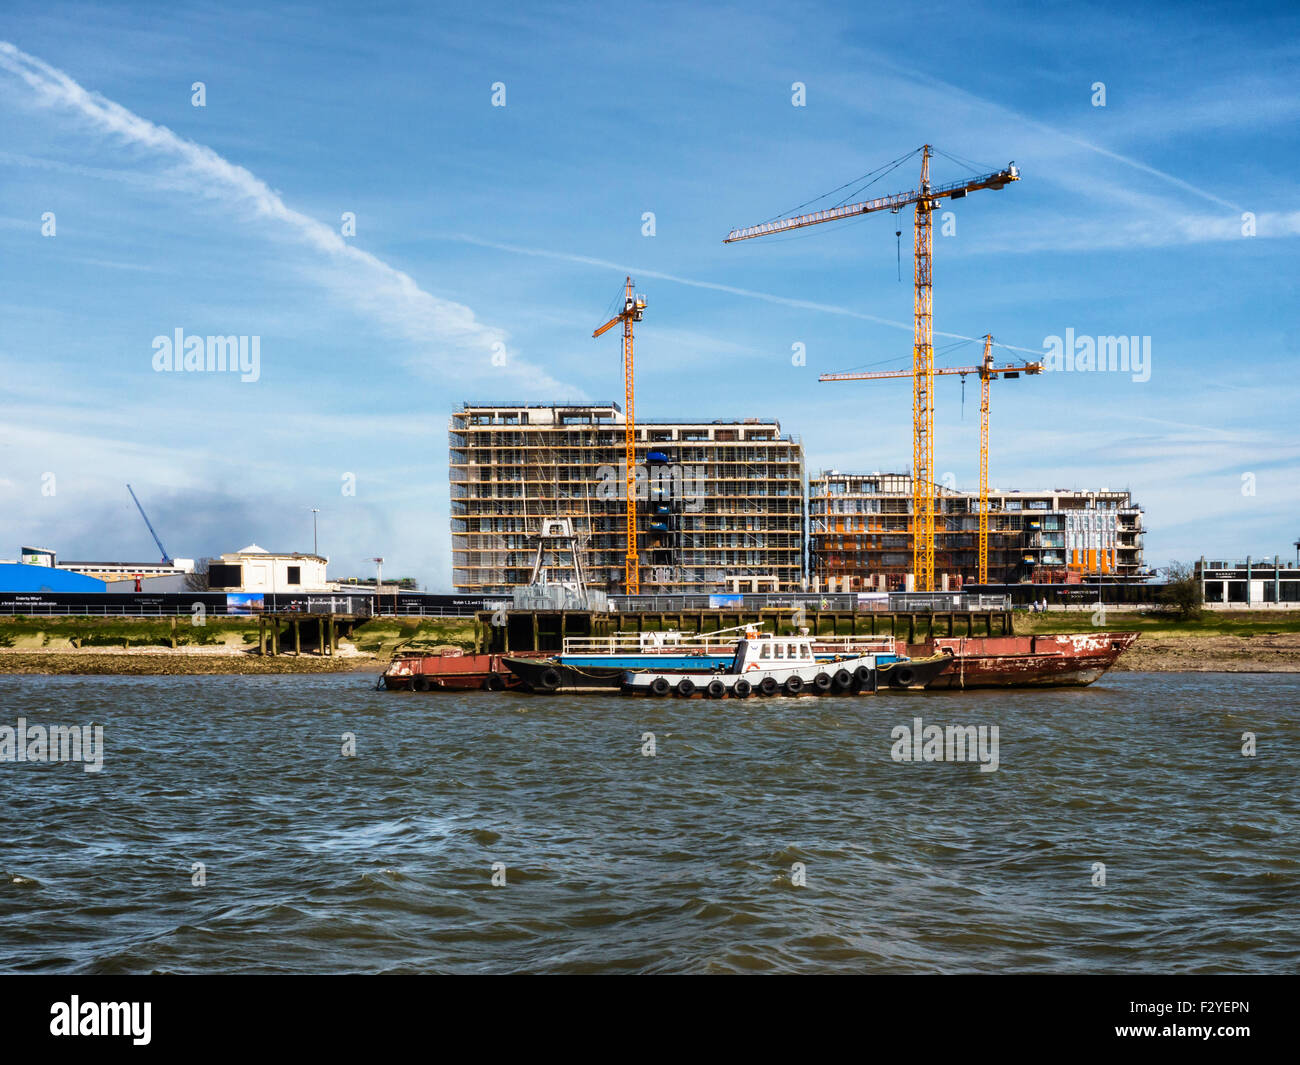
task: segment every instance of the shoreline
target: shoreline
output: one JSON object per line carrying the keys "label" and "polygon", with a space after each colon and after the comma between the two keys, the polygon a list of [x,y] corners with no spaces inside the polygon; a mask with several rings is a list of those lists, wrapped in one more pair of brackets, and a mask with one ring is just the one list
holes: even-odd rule
{"label": "shoreline", "polygon": [[[322,657],[314,654],[266,656],[222,646],[50,648],[0,648],[0,675],[160,676],[165,675],[294,675],[325,673],[382,673],[391,655],[366,653],[344,644],[337,657]],[[1145,634],[1110,668],[1119,673],[1300,673],[1300,633],[1271,633],[1246,636],[1220,635],[1157,636]]]}
{"label": "shoreline", "polygon": [[[475,630],[465,618],[427,619],[377,618],[358,626],[339,641],[337,657],[322,657],[308,644],[302,654],[261,655],[258,649],[258,630],[244,618],[210,619],[204,627],[176,623],[176,619],[87,618],[83,617],[36,618],[0,618],[0,675],[148,675],[380,673],[396,652],[435,652],[451,646],[464,650],[473,645]],[[1207,614],[1183,621],[1145,614],[1115,611],[1101,622],[1110,631],[1137,631],[1140,637],[1111,668],[1117,672],[1300,673],[1300,619],[1258,615],[1224,618]],[[1015,616],[1015,630],[1019,636],[1089,631],[1088,619],[1050,615]]]}
{"label": "shoreline", "polygon": [[294,675],[332,673],[380,673],[387,663],[376,656],[356,652],[335,657],[279,655],[267,656],[208,648],[172,648],[16,649],[0,648],[0,675],[160,676],[177,675]]}

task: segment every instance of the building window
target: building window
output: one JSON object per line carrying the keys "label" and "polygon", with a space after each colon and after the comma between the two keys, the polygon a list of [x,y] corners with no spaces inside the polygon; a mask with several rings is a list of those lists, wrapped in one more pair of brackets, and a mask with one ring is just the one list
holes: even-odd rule
{"label": "building window", "polygon": [[242,584],[242,566],[235,564],[225,564],[211,563],[208,570],[208,583],[210,588],[239,588]]}
{"label": "building window", "polygon": [[289,566],[287,569],[287,583],[290,585],[301,585],[300,566]]}

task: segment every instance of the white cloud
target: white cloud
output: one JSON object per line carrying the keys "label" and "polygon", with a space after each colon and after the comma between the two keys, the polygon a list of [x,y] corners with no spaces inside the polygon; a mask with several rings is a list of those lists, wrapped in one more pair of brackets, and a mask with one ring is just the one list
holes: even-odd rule
{"label": "white cloud", "polygon": [[[509,352],[505,330],[481,322],[470,307],[426,293],[411,276],[347,242],[337,230],[287,206],[279,194],[248,170],[229,161],[211,149],[184,138],[85,88],[61,71],[1,40],[0,66],[24,82],[41,105],[71,110],[102,133],[171,161],[167,181],[209,197],[216,196],[258,218],[278,223],[286,233],[322,256],[326,269],[314,275],[338,297],[380,322],[395,336],[420,349],[411,361],[414,366],[437,375],[469,379],[499,376],[503,387],[576,394],[578,390],[558,382],[546,372]],[[493,353],[505,351],[504,365],[492,364]]]}

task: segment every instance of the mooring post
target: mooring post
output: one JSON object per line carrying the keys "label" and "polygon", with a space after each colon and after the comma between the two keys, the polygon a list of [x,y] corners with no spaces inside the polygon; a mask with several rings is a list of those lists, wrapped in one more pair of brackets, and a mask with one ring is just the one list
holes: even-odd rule
{"label": "mooring post", "polygon": [[265,616],[259,616],[258,620],[259,624],[259,655],[266,656],[266,641],[265,620]]}
{"label": "mooring post", "polygon": [[296,617],[292,623],[294,636],[294,651],[295,657],[300,656],[301,652],[300,623]]}

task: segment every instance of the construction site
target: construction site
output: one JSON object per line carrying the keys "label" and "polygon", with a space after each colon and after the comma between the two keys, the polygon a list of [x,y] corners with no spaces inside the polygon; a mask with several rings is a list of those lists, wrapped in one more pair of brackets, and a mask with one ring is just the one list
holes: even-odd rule
{"label": "construction site", "polygon": [[[971,585],[1144,580],[1142,509],[1122,490],[992,491],[989,478],[992,381],[1040,375],[1042,361],[995,362],[993,334],[983,335],[983,358],[977,365],[936,367],[933,343],[933,214],[948,203],[982,190],[1001,190],[1021,179],[1015,164],[942,185],[929,180],[933,147],[927,144],[849,183],[858,187],[829,207],[730,231],[727,245],[876,213],[913,209],[914,332],[910,370],[822,373],[823,383],[910,378],[912,385],[912,464],[906,473],[842,474],[832,469],[807,482],[802,444],[774,419],[636,421],[633,327],[644,320],[649,302],[626,277],[612,314],[591,336],[622,327],[623,405],[542,403],[464,404],[450,419],[452,584],[458,593],[507,594],[534,579],[533,548],[544,518],[568,521],[576,541],[577,565],[553,575],[561,579],[585,578],[595,588],[619,594],[945,591]],[[970,493],[936,483],[934,470],[934,378],[945,375],[977,378],[980,384],[979,487]],[[848,202],[910,160],[919,160],[919,179],[911,191]]]}
{"label": "construction site", "polygon": [[[991,491],[985,494],[987,578],[980,580],[980,495],[939,486],[935,519],[935,566],[937,587],[944,591],[972,584],[1046,583],[1077,584],[1091,577],[1115,580],[1144,579],[1142,509],[1123,491]],[[822,472],[810,480],[809,512],[810,586],[813,591],[842,592],[911,590],[911,556],[908,550],[911,519],[912,478],[906,473],[842,474],[834,470]]]}
{"label": "construction site", "polygon": [[[805,574],[805,476],[802,444],[773,420],[644,423],[629,430],[633,433],[630,494],[626,447],[630,423],[620,405],[466,405],[452,415],[449,446],[453,586],[458,593],[502,594],[529,583],[542,519],[568,519],[578,539],[587,580],[596,587],[619,593],[775,592],[801,589]],[[635,588],[628,580],[629,552],[635,557]]]}

